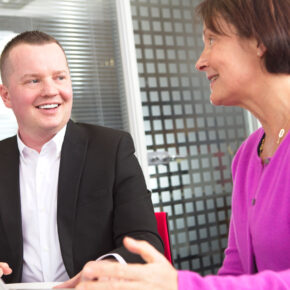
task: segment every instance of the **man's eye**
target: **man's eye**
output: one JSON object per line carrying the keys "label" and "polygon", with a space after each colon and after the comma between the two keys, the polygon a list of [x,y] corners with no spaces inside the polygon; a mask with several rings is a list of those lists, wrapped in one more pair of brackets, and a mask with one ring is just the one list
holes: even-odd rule
{"label": "man's eye", "polygon": [[58,76],[57,79],[60,80],[64,80],[65,78],[65,76]]}
{"label": "man's eye", "polygon": [[39,80],[37,79],[30,79],[32,80],[28,80],[28,84],[29,83],[35,84],[39,82]]}
{"label": "man's eye", "polygon": [[212,45],[214,40],[213,38],[209,38],[209,45]]}

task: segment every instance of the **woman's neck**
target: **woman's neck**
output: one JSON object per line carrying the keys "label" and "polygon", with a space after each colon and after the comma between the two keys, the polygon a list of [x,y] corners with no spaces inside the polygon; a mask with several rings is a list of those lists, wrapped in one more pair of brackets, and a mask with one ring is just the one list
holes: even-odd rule
{"label": "woman's neck", "polygon": [[273,156],[275,152],[287,134],[290,129],[290,75],[271,75],[260,84],[260,89],[256,90],[256,94],[247,99],[250,100],[243,107],[247,109],[260,121],[265,132],[265,138],[263,146],[263,150],[260,156],[264,158]]}

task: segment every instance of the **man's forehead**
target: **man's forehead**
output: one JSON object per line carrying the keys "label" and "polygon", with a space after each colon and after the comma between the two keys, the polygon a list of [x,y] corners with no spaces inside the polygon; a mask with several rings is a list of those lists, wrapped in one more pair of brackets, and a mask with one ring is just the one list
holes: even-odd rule
{"label": "man's forehead", "polygon": [[24,53],[29,53],[34,50],[36,50],[40,52],[43,50],[44,51],[47,53],[49,51],[54,52],[58,51],[62,53],[65,57],[65,55],[61,47],[57,44],[52,42],[53,43],[36,44],[24,43],[20,43],[14,46],[9,53],[10,57],[12,55]]}
{"label": "man's forehead", "polygon": [[52,75],[59,74],[60,71],[66,72],[67,75],[70,75],[69,69],[65,55],[61,48],[55,43],[50,43],[42,45],[33,45],[24,43],[13,47],[10,52],[5,63],[5,72],[4,77],[7,83],[9,78],[14,75],[18,79],[26,79],[30,74],[30,77],[34,75],[34,76],[41,77],[47,75],[47,74]]}
{"label": "man's forehead", "polygon": [[37,45],[33,44],[22,43],[12,48],[7,58],[8,66],[16,66],[21,63],[23,65],[27,67],[40,67],[42,64],[46,66],[55,67],[56,70],[61,70],[68,69],[67,59],[62,49],[58,44],[54,43],[50,43]]}

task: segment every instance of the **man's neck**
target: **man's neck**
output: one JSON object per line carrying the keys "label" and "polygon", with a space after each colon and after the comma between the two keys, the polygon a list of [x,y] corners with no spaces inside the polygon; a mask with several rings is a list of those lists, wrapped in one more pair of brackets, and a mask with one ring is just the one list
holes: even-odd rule
{"label": "man's neck", "polygon": [[39,153],[40,153],[43,146],[53,138],[55,137],[55,136],[61,129],[57,131],[47,131],[44,133],[39,132],[34,134],[27,134],[21,130],[18,131],[18,135],[22,142],[28,147],[35,150]]}

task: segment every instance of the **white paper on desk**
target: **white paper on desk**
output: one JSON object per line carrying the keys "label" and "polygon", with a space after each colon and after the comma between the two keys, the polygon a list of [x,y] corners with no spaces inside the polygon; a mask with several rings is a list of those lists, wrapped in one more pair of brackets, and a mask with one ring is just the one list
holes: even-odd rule
{"label": "white paper on desk", "polygon": [[6,286],[10,289],[51,289],[55,286],[61,283],[62,282],[34,282],[32,283],[16,283],[6,284]]}

